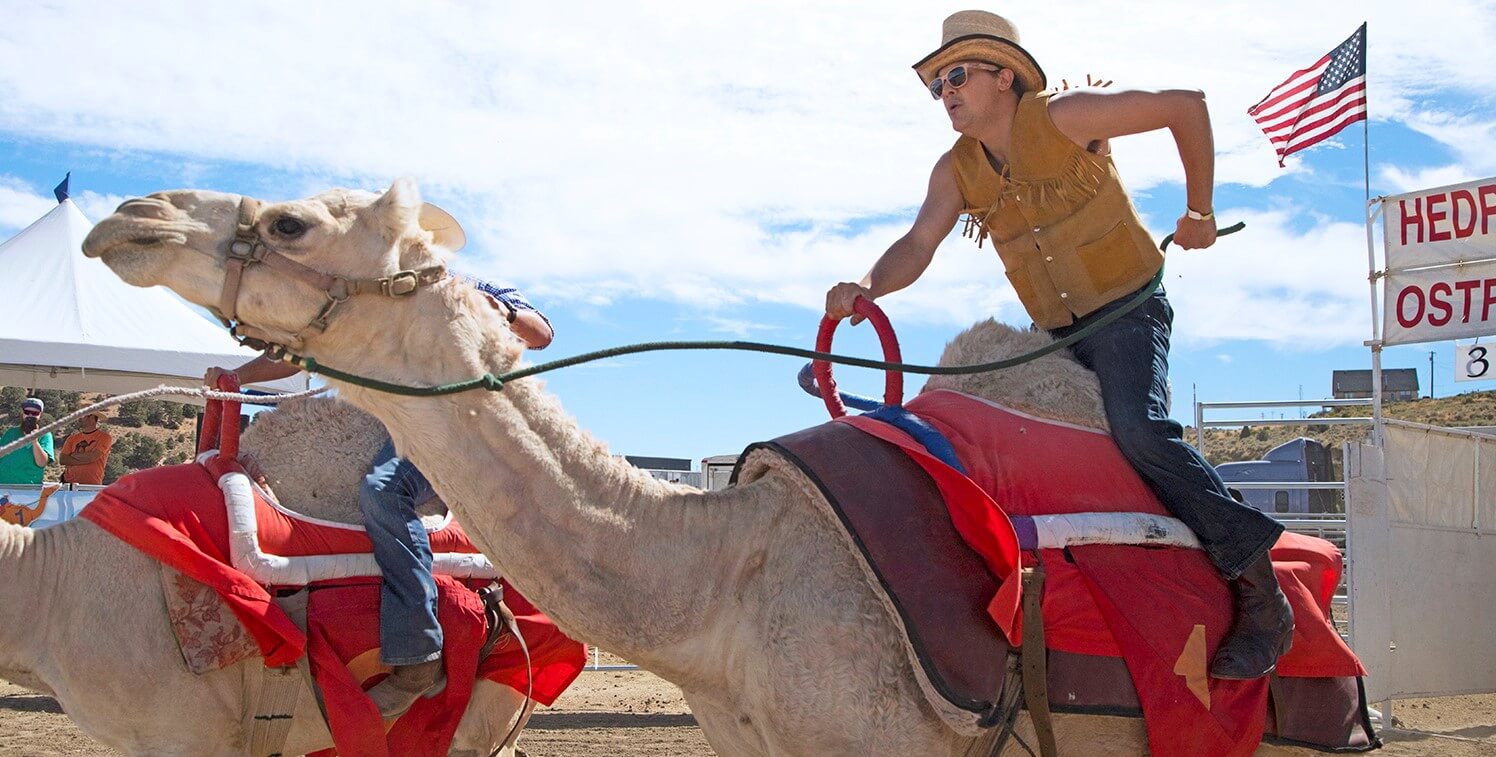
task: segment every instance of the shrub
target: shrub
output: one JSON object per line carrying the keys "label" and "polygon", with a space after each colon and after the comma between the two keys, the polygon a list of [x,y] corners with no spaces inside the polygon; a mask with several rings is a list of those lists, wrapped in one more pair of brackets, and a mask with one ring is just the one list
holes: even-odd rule
{"label": "shrub", "polygon": [[117,425],[128,427],[139,427],[145,424],[147,408],[144,406],[149,403],[143,402],[129,402],[119,406],[113,422]]}
{"label": "shrub", "polygon": [[129,432],[116,439],[105,468],[105,483],[111,483],[120,477],[134,471],[155,467],[160,464],[166,453],[166,448],[160,441],[138,433]]}

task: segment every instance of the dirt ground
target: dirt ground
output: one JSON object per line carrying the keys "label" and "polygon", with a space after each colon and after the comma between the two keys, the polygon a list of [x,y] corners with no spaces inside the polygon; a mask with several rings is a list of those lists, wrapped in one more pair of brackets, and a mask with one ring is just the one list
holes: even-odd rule
{"label": "dirt ground", "polygon": [[[549,709],[537,712],[520,743],[530,757],[704,757],[712,754],[677,688],[643,671],[588,671]],[[1387,746],[1379,754],[1403,756],[1464,757],[1496,754],[1496,695],[1399,701],[1394,705],[1394,718],[1400,728],[1382,733]],[[52,757],[58,755],[118,755],[94,742],[73,726],[54,701],[0,680],[0,757]]]}

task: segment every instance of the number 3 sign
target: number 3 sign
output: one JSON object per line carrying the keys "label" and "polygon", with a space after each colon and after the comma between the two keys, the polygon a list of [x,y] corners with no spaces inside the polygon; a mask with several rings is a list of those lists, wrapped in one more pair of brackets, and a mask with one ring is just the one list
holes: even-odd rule
{"label": "number 3 sign", "polygon": [[1479,344],[1461,345],[1456,344],[1456,352],[1455,381],[1472,381],[1496,379],[1496,371],[1493,371],[1493,364],[1496,364],[1496,354],[1488,346]]}

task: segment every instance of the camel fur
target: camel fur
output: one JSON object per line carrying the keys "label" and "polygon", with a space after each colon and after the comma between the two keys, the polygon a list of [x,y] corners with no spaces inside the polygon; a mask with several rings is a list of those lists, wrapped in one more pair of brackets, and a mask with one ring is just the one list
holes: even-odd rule
{"label": "camel fur", "polygon": [[[258,656],[201,676],[189,672],[169,624],[158,563],[88,521],[79,519],[38,530],[0,523],[0,678],[55,697],[84,733],[130,755],[246,755],[253,712],[245,694],[261,686],[263,664]],[[358,523],[357,486],[383,436],[376,420],[329,399],[310,399],[284,411],[266,413],[243,435],[242,457],[255,459],[286,505],[318,519]],[[486,680],[478,682],[448,753],[455,755],[487,755],[504,738],[524,702],[521,693]],[[310,690],[303,688],[284,754],[301,754],[332,746],[332,740]]]}
{"label": "camel fur", "polygon": [[[1094,374],[1080,365],[1067,350],[1062,349],[1002,371],[931,377],[921,391],[947,389],[983,398],[1013,410],[1086,427],[1109,431],[1098,382]],[[979,322],[958,335],[945,348],[938,364],[945,366],[973,365],[1016,357],[1041,348],[1054,341],[1047,333],[1033,329],[1017,329],[989,318]]]}
{"label": "camel fur", "polygon": [[[679,686],[714,750],[725,755],[987,754],[984,738],[959,734],[934,712],[915,679],[891,617],[806,480],[778,471],[724,491],[708,492],[658,481],[611,455],[572,420],[536,379],[507,383],[502,389],[422,398],[387,394],[333,380],[341,396],[376,417],[390,430],[398,450],[420,466],[476,543],[517,587],[572,637],[617,653]],[[470,285],[451,277],[398,299],[366,294],[346,301],[321,334],[307,335],[303,352],[323,364],[388,382],[429,387],[513,369],[521,357],[520,342]],[[399,180],[383,195],[340,190],[261,208],[255,226],[266,245],[317,270],[349,278],[369,278],[446,261],[449,256],[419,224],[421,201],[413,181]],[[195,304],[216,307],[225,275],[225,251],[236,230],[240,195],[182,189],[129,200],[91,231],[84,248],[132,285],[165,285]],[[243,322],[294,334],[316,315],[326,296],[313,287],[261,266],[245,272],[237,305]],[[1147,748],[1141,720],[1062,714],[1056,722],[1061,749],[1066,754],[1139,754]],[[1006,396],[1033,397],[1026,383],[1016,381]],[[301,222],[296,234],[281,233],[281,218]]]}

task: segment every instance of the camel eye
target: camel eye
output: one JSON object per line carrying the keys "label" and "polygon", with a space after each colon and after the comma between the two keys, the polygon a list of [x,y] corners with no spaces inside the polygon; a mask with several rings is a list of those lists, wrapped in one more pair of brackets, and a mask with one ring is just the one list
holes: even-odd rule
{"label": "camel eye", "polygon": [[273,223],[271,228],[276,234],[286,237],[294,237],[299,236],[305,232],[307,227],[303,222],[295,218],[287,216],[279,218]]}

